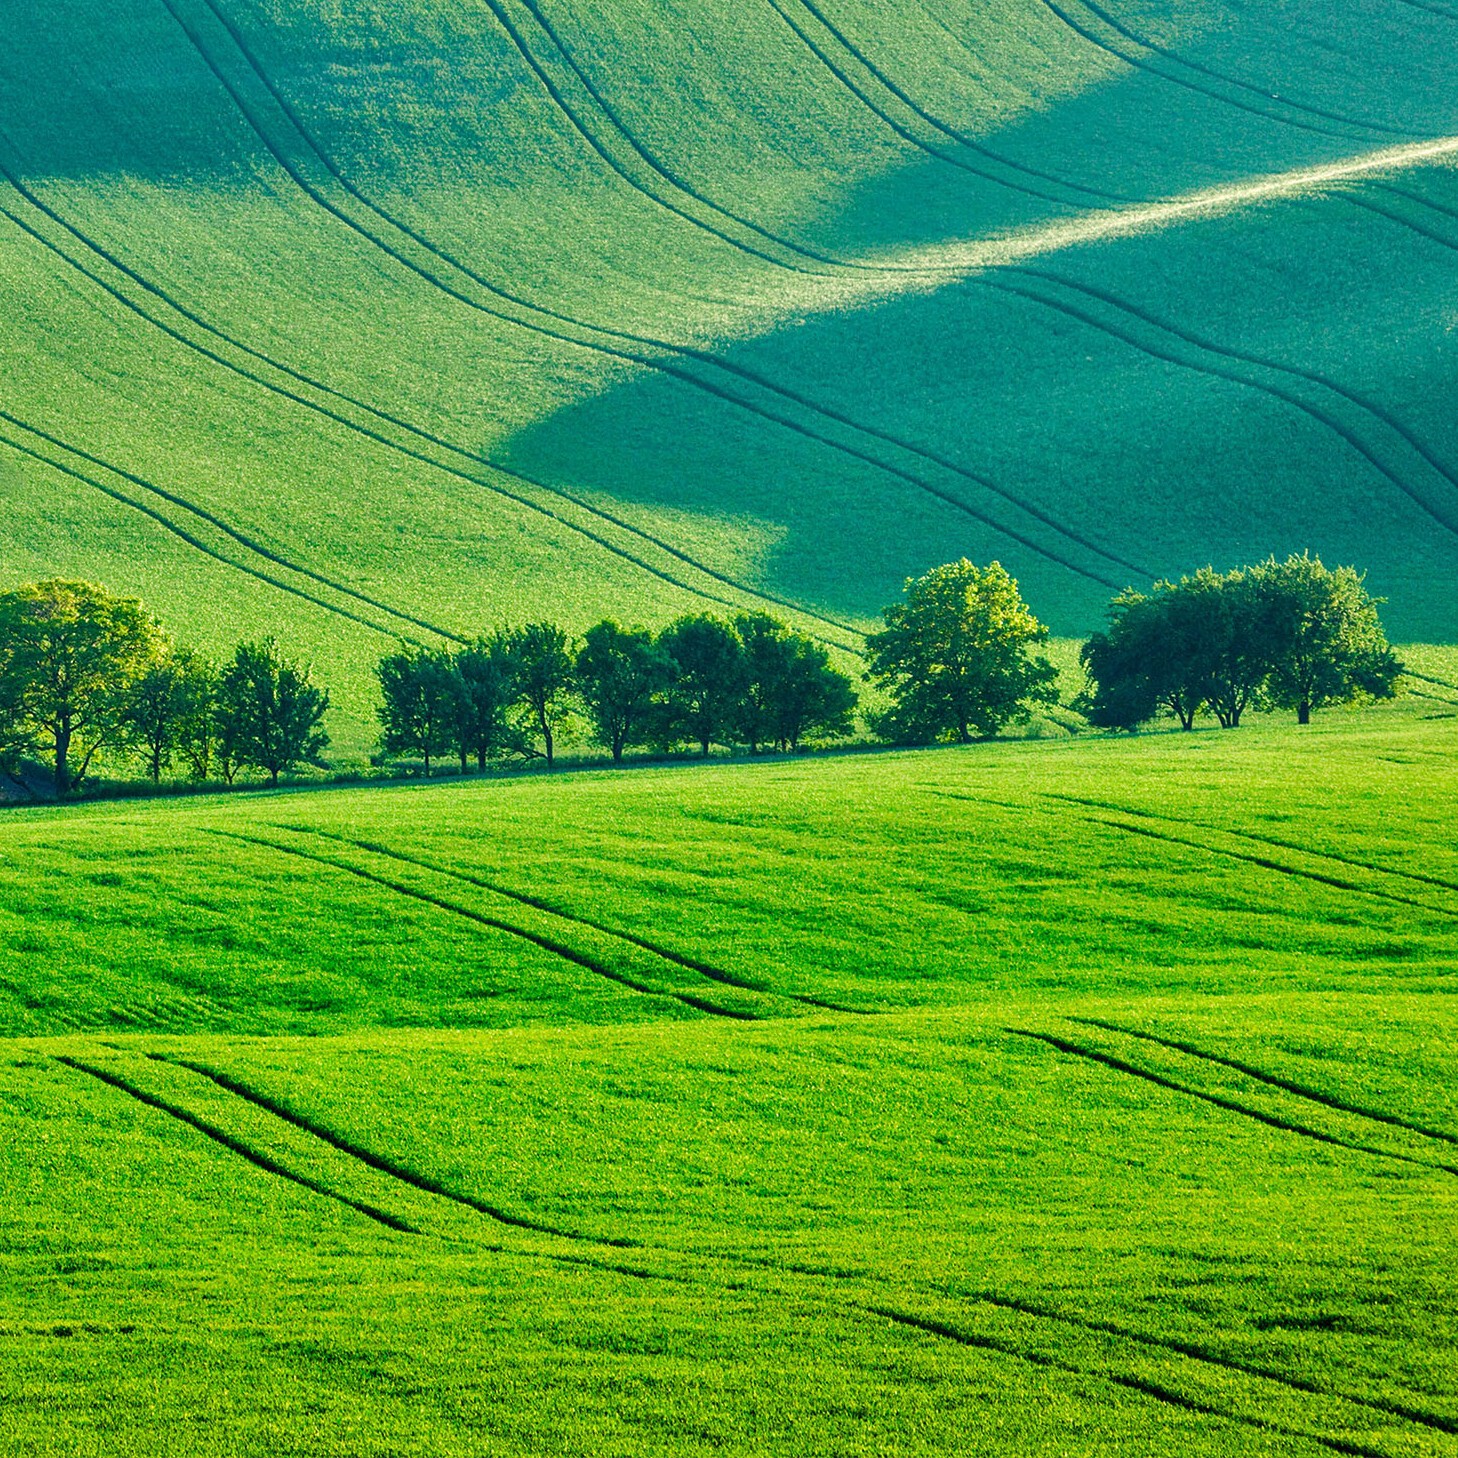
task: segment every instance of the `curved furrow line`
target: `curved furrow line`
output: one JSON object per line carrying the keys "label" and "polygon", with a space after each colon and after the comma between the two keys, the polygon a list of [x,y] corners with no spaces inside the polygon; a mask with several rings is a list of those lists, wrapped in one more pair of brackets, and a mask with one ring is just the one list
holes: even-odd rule
{"label": "curved furrow line", "polygon": [[[218,329],[96,244],[17,181],[0,164],[0,172],[29,202],[139,287],[205,333],[291,379],[441,449],[576,506],[584,512],[660,550],[712,580],[743,593],[745,597],[783,607],[855,638],[851,645],[823,637],[820,641],[854,655],[861,655],[859,630],[764,590],[748,586],[701,563],[669,543],[564,490],[536,480],[323,383]],[[453,477],[474,484],[548,519],[665,582],[702,599],[739,611],[743,604],[693,586],[525,496],[475,474],[453,469],[242,367],[193,340],[147,311],[88,267],[75,259],[1,203],[0,214],[123,306],[183,346],[244,379],[387,448]],[[420,623],[441,636],[462,641],[443,629]]]}
{"label": "curved furrow line", "polygon": [[[182,496],[76,446],[0,409],[0,419],[78,458],[107,471],[207,523],[249,551],[265,560],[398,620],[452,641],[465,642],[463,638],[427,620],[420,618],[339,582],[311,568],[299,564],[270,549],[239,530],[214,513]],[[0,215],[18,223],[14,215],[0,204]]]}
{"label": "curved furrow line", "polygon": [[[932,158],[960,169],[993,184],[1051,204],[1064,210],[1078,206],[1064,199],[1025,184],[1011,182],[981,168],[961,157],[930,144],[896,119],[858,84],[788,9],[797,0],[766,0],[784,23],[832,76],[870,112],[896,135],[915,149]],[[1095,204],[1096,208],[1111,208],[1113,204]]]}
{"label": "curved furrow line", "polygon": [[[506,1227],[526,1230],[570,1240],[584,1240],[581,1232],[572,1231],[516,1215],[490,1203],[455,1190],[388,1157],[379,1154],[298,1113],[286,1103],[263,1094],[222,1071],[180,1056],[151,1053],[146,1057],[197,1074],[227,1092],[311,1136],[369,1168],[420,1191],[473,1210]],[[615,1248],[638,1248],[642,1243],[634,1240],[603,1238],[591,1242]]]}
{"label": "curved furrow line", "polygon": [[1296,868],[1261,856],[1219,848],[1200,841],[1177,836],[1146,826],[1128,824],[1090,816],[1085,818],[1088,823],[1119,830],[1126,833],[1196,850],[1207,855],[1245,863],[1289,877],[1310,881],[1331,888],[1424,911],[1432,915],[1458,920],[1458,912],[1436,906],[1388,891],[1376,890],[1329,874]]}
{"label": "curved furrow line", "polygon": [[1314,134],[1347,141],[1362,140],[1346,132],[1339,132],[1318,124],[1275,114],[1168,72],[1150,63],[1148,59],[1104,40],[1070,14],[1055,0],[1038,0],[1039,4],[1049,11],[1066,27],[1101,51],[1140,71],[1192,92],[1260,118]]}
{"label": "curved furrow line", "polygon": [[1148,344],[1078,308],[1047,297],[1035,291],[982,278],[978,281],[988,288],[1029,300],[1095,328],[1149,356],[1185,369],[1265,393],[1292,406],[1332,431],[1444,530],[1458,537],[1458,523],[1444,515],[1389,467],[1352,431],[1338,419],[1291,392],[1250,378],[1236,371],[1213,365],[1194,363],[1175,354]]}
{"label": "curved furrow line", "polygon": [[[484,0],[515,49],[574,132],[580,136],[611,171],[642,196],[695,229],[776,268],[818,277],[822,272],[777,257],[692,214],[687,209],[663,197],[639,181],[583,121],[498,0]],[[715,215],[736,224],[778,246],[809,261],[853,268],[860,265],[844,264],[781,237],[724,208],[679,183],[654,162],[609,111],[609,120],[656,175]],[[240,48],[245,48],[241,31],[215,0],[201,1]],[[171,0],[161,0],[182,24]]]}
{"label": "curved furrow line", "polygon": [[1458,21],[1458,11],[1450,10],[1429,0],[1398,0],[1398,3],[1406,4],[1411,8],[1417,9],[1446,19]]}
{"label": "curved furrow line", "polygon": [[1458,243],[1424,224],[1367,197],[1347,193],[1345,200],[1356,207],[1392,222],[1450,251],[1458,251]]}
{"label": "curved furrow line", "polygon": [[1204,1091],[1131,1063],[1097,1049],[1089,1048],[1052,1034],[1016,1028],[1008,1028],[1011,1035],[1043,1043],[1061,1052],[1144,1081],[1168,1091],[1188,1096],[1282,1132],[1294,1134],[1322,1144],[1458,1177],[1458,1167],[1424,1159],[1351,1140],[1261,1110],[1224,1096]]}
{"label": "curved furrow line", "polygon": [[[1145,201],[1141,198],[1081,183],[1031,166],[1008,157],[943,121],[925,108],[878,65],[834,22],[815,0],[790,0],[809,13],[852,59],[888,93],[935,131],[949,140],[1012,171],[1104,202],[1090,204],[1095,207]],[[844,86],[865,101],[859,90],[852,87],[842,73],[837,69],[832,72]],[[933,156],[950,161],[939,152],[931,152]],[[1004,182],[1004,186],[1018,186]]]}
{"label": "curved furrow line", "polygon": [[291,846],[237,832],[201,827],[203,832],[249,844],[340,871],[408,898],[524,941],[580,968],[644,996],[672,999],[703,1013],[736,1021],[760,1021],[759,1014],[733,1009],[725,1009],[689,993],[651,987],[554,939],[431,895],[373,872]]}
{"label": "curved furrow line", "polygon": [[1428,1127],[1398,1116],[1366,1106],[1355,1104],[1264,1071],[1242,1061],[1206,1051],[1188,1042],[1165,1037],[1095,1018],[1070,1016],[1068,1021],[1092,1026],[1179,1052],[1193,1058],[1228,1068],[1254,1080],[1335,1111],[1347,1113],[1453,1145],[1458,1145],[1458,1135]]}
{"label": "curved furrow line", "polygon": [[1210,340],[1182,326],[1161,318],[1111,292],[1050,271],[1021,265],[1007,265],[1000,272],[1021,273],[1090,297],[1206,353],[1269,370],[1319,386],[1366,413],[1397,435],[1438,475],[1458,492],[1458,471],[1448,465],[1398,417],[1375,400],[1311,368],[1282,362]]}
{"label": "curved furrow line", "polygon": [[[103,494],[113,500],[147,517],[194,549],[222,564],[331,613],[360,625],[389,639],[397,640],[403,636],[398,630],[382,626],[259,569],[225,556],[156,510],[108,486],[85,473],[51,459],[44,454],[0,432],[1,444]],[[7,414],[0,412],[0,418],[25,430],[31,429]]]}
{"label": "curved furrow line", "polygon": [[1389,1458],[1382,1450],[1288,1426],[1266,1419],[1247,1416],[1234,1410],[1185,1396],[1155,1382],[1121,1373],[1089,1369],[1045,1353],[1030,1351],[1008,1341],[962,1330],[947,1323],[910,1314],[889,1307],[865,1305],[862,1309],[900,1325],[974,1349],[1012,1357],[1040,1368],[1065,1373],[1087,1381],[1110,1383],[1181,1411],[1218,1418],[1249,1429],[1303,1440],[1353,1458]]}
{"label": "curved furrow line", "polygon": [[[653,1245],[630,1238],[590,1235],[521,1216],[424,1175],[391,1156],[378,1153],[219,1069],[178,1055],[148,1053],[147,1058],[194,1073],[227,1092],[381,1174],[417,1190],[474,1211],[503,1226],[590,1245],[723,1262],[730,1265],[784,1275],[833,1279],[846,1273],[719,1252]],[[1194,1362],[1266,1381],[1304,1395],[1332,1399],[1445,1432],[1458,1432],[1458,1423],[1402,1404],[1345,1393],[1270,1369],[1224,1356],[1194,1343],[1148,1335],[1112,1322],[1074,1316],[1025,1300],[979,1291],[972,1299],[994,1308],[1176,1354]],[[831,1311],[872,1310],[857,1303],[821,1299]],[[1039,1361],[1008,1343],[1009,1353]],[[1093,1377],[1103,1375],[1072,1367],[1067,1370]],[[634,1275],[656,1274],[671,1280],[669,1274],[633,1271]]]}
{"label": "curved furrow line", "polygon": [[71,1056],[56,1055],[57,1061],[77,1072],[87,1075],[156,1111],[163,1113],[195,1130],[206,1138],[265,1172],[300,1186],[318,1195],[336,1202],[397,1233],[419,1234],[414,1227],[394,1216],[358,1201],[322,1183],[288,1168],[269,1155],[228,1134],[195,1115],[137,1087],[115,1073],[88,1065]]}
{"label": "curved furrow line", "polygon": [[[646,368],[654,368],[701,389],[762,420],[768,421],[910,484],[1031,551],[1080,576],[1117,591],[1121,584],[1075,563],[918,476],[814,430],[793,419],[751,403],[672,365],[609,345],[576,340],[535,321],[518,319],[479,302],[362,226],[315,188],[268,136],[247,103],[180,18],[187,36],[275,161],[300,190],[335,219],[413,273],[467,308],[547,337]],[[161,0],[175,16],[173,0]]]}
{"label": "curved furrow line", "polygon": [[688,957],[651,940],[580,914],[567,911],[537,896],[514,889],[483,877],[438,864],[424,858],[389,848],[377,842],[358,839],[310,826],[280,825],[280,829],[335,841],[466,883],[573,924],[583,926],[646,951],[680,968],[698,973],[710,980],[745,990],[778,997],[823,1009],[866,1016],[876,1016],[874,1012],[852,1008],[802,994],[780,990],[764,982],[741,977],[705,962]]}
{"label": "curved furrow line", "polygon": [[1052,792],[1042,792],[1046,798],[1144,819],[1154,819],[1205,831],[1211,831],[1260,844],[1296,851],[1320,859],[1328,860],[1373,873],[1440,889],[1458,892],[1458,882],[1422,873],[1384,866],[1331,851],[1320,850],[1304,844],[1254,832],[1127,807],[1119,804]]}
{"label": "curved furrow line", "polygon": [[[656,175],[673,188],[711,211],[801,257],[842,269],[873,272],[884,271],[884,266],[845,259],[787,238],[717,203],[687,182],[644,144],[592,79],[535,0],[516,0],[531,16],[598,110],[632,151]],[[513,0],[485,0],[506,30],[530,67],[540,75],[539,63],[504,11]],[[912,271],[892,267],[892,272]]]}
{"label": "curved furrow line", "polygon": [[998,1308],[1094,1333],[1112,1336],[1140,1345],[1173,1353],[1196,1362],[1263,1380],[1299,1393],[1347,1403],[1447,1433],[1458,1434],[1458,1421],[1385,1399],[1359,1396],[1252,1363],[1228,1357],[1207,1347],[1173,1337],[1156,1337],[1111,1321],[1073,1315],[1026,1300],[979,1291],[974,1299]]}
{"label": "curved furrow line", "polygon": [[1324,120],[1388,135],[1413,139],[1423,135],[1412,130],[1336,113],[1267,91],[1260,86],[1206,65],[1173,49],[1151,41],[1130,28],[1095,0],[1074,0],[1085,10],[1094,15],[1112,30],[1146,51],[1159,55],[1181,66],[1283,106]]}
{"label": "curved furrow line", "polygon": [[[246,63],[274,99],[300,140],[340,187],[373,215],[489,294],[535,316],[593,335],[690,360],[737,378],[814,414],[933,464],[993,494],[1078,546],[1116,566],[1143,574],[1146,569],[1113,553],[988,478],[942,454],[840,412],[758,372],[694,346],[678,344],[653,336],[590,322],[529,300],[495,282],[366,194],[347,175],[284,96],[242,36],[230,27],[230,34]],[[572,345],[653,370],[753,411],[753,405],[718,391],[691,373],[678,371],[660,359],[563,334],[551,328],[486,309],[494,317]],[[719,580],[788,608],[795,605],[721,576]],[[283,166],[258,119],[247,110],[244,118]],[[587,510],[592,510],[570,493],[533,482],[541,489],[555,491]],[[645,538],[667,551],[675,550],[655,537]],[[367,231],[364,235],[377,246],[387,247]],[[685,561],[708,573],[709,569],[684,556]],[[634,531],[616,518],[599,513],[616,524]],[[489,464],[495,464],[474,453],[460,452]],[[847,632],[855,631],[844,624],[827,621]]]}

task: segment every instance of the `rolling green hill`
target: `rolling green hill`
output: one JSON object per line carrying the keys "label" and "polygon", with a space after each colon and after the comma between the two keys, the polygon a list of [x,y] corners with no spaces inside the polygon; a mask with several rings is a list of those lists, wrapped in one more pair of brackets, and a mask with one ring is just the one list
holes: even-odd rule
{"label": "rolling green hill", "polygon": [[849,1453],[1439,1458],[1458,1452],[1452,1233],[1458,1198],[1452,947],[1458,908],[1458,746],[1451,709],[1413,704],[1290,727],[487,782],[11,811],[0,822],[0,1441],[6,1454],[452,1455]]}
{"label": "rolling green hill", "polygon": [[1004,561],[1056,632],[1088,631],[1111,589],[1155,575],[1306,547],[1368,567],[1399,639],[1452,641],[1458,554],[1452,275],[1458,243],[1458,10],[1437,1],[916,0],[893,7],[863,1],[417,0],[17,0],[0,14],[0,501],[0,575],[78,574],[143,595],[175,630],[213,646],[267,630],[296,641],[336,688],[343,742],[366,742],[368,666],[398,634],[430,640],[547,612],[580,626],[603,612],[654,621],[704,605],[788,604],[802,624],[843,645],[912,572],[959,555]]}

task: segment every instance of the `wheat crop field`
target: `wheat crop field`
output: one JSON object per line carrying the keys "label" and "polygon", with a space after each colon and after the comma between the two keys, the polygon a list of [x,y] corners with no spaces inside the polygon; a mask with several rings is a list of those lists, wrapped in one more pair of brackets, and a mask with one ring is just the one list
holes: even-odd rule
{"label": "wheat crop field", "polygon": [[[78,577],[142,599],[180,640],[213,655],[271,634],[328,684],[332,766],[362,776],[379,742],[377,663],[402,645],[454,648],[498,627],[773,611],[858,675],[868,632],[908,578],[955,559],[1004,563],[1053,637],[1062,703],[1020,741],[793,756],[0,808],[0,1452],[26,1458],[514,1458],[520,1455],[985,1455],[989,1458],[1458,1458],[1458,844],[1458,0],[8,0],[0,20],[0,585]],[[1410,674],[1394,702],[1190,733],[1100,734],[1077,722],[1078,650],[1122,587],[1309,550],[1362,569]]]}

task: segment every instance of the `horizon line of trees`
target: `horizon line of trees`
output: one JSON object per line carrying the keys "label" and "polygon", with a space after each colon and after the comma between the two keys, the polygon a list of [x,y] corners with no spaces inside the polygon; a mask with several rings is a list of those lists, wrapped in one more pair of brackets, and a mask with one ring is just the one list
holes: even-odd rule
{"label": "horizon line of trees", "polygon": [[1236,728],[1249,708],[1294,710],[1301,726],[1320,708],[1394,697],[1403,668],[1386,639],[1379,612],[1381,600],[1369,595],[1362,575],[1350,567],[1331,569],[1305,553],[1219,573],[1207,567],[1176,582],[1158,581],[1148,593],[1127,589],[1109,603],[1107,629],[1091,636],[1080,655],[1091,686],[1075,705],[1097,727],[1131,731],[1161,715],[1175,719],[1183,730],[1192,730],[1200,712],[1208,710],[1223,728]]}
{"label": "horizon line of trees", "polygon": [[[821,643],[767,613],[702,614],[681,617],[656,632],[603,619],[578,638],[546,621],[501,629],[455,650],[403,644],[377,664],[383,755],[458,760],[462,771],[511,756],[555,760],[562,736],[582,722],[618,764],[631,747],[667,752],[692,743],[706,757],[714,745],[788,751],[853,735],[860,695]],[[0,769],[40,753],[49,760],[59,798],[77,791],[103,756],[140,763],[154,784],[178,762],[197,781],[255,771],[277,785],[282,774],[323,761],[329,695],[271,639],[241,642],[221,665],[174,642],[140,604],[92,584],[55,579],[0,593]],[[1294,709],[1300,725],[1325,706],[1393,697],[1402,671],[1360,573],[1303,554],[1219,573],[1211,568],[1112,598],[1106,629],[1091,636],[1080,653],[1088,684],[1071,707],[1096,727],[1130,731],[1166,715],[1188,731],[1205,710],[1232,729],[1252,707]],[[963,558],[906,581],[902,599],[883,610],[884,628],[866,636],[865,678],[882,691],[886,705],[863,715],[869,731],[886,742],[908,745],[987,738],[1058,703],[1056,667],[1037,651],[1050,637],[999,562],[980,567]]]}
{"label": "horizon line of trees", "polygon": [[667,752],[691,742],[706,757],[714,744],[794,752],[808,739],[842,738],[851,733],[858,696],[848,676],[834,667],[824,646],[767,613],[747,613],[730,620],[708,613],[681,617],[657,632],[602,619],[577,640],[555,623],[538,622],[499,631],[454,651],[406,645],[382,659],[376,671],[383,698],[378,710],[385,756],[412,755],[422,759],[428,776],[433,761],[454,755],[464,773],[472,759],[482,771],[489,761],[512,756],[541,758],[552,768],[563,731],[584,718],[592,738],[620,764],[630,747]]}

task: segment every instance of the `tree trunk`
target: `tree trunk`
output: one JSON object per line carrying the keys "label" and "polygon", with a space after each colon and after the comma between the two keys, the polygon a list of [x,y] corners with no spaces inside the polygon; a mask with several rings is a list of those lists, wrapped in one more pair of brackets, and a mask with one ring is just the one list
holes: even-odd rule
{"label": "tree trunk", "polygon": [[615,764],[622,764],[625,745],[622,736],[615,736],[612,746],[613,759]]}
{"label": "tree trunk", "polygon": [[272,786],[277,787],[279,781],[280,769],[275,767],[270,769],[271,781]]}
{"label": "tree trunk", "polygon": [[542,724],[542,729],[545,747],[547,764],[549,771],[554,767],[554,742],[551,727],[543,717]]}
{"label": "tree trunk", "polygon": [[701,738],[702,753],[702,757],[708,758],[710,754],[710,739],[706,737]]}
{"label": "tree trunk", "polygon": [[478,748],[477,752],[478,766],[479,773],[485,774],[487,756],[484,748]]}
{"label": "tree trunk", "polygon": [[427,779],[431,777],[431,757],[428,748],[424,753],[424,774]]}
{"label": "tree trunk", "polygon": [[69,758],[71,735],[69,727],[64,725],[56,729],[55,736],[55,767],[54,780],[57,797],[63,799],[70,789]]}
{"label": "tree trunk", "polygon": [[1304,700],[1299,703],[1297,708],[1298,718],[1298,725],[1306,726],[1310,724],[1311,718],[1311,705],[1309,701]]}

